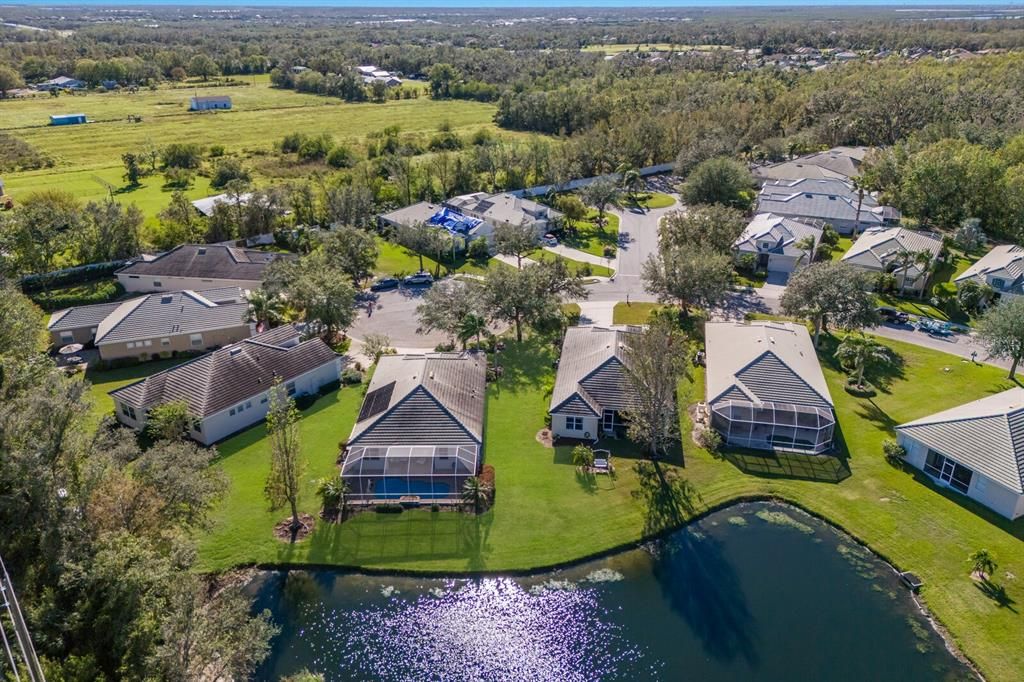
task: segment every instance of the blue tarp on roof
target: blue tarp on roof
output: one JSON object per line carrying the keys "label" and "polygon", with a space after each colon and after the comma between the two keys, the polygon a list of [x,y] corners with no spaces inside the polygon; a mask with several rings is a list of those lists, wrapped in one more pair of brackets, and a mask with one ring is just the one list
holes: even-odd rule
{"label": "blue tarp on roof", "polygon": [[443,208],[428,220],[429,224],[443,228],[451,232],[466,235],[473,229],[484,221],[471,217],[465,216],[458,212],[448,208]]}

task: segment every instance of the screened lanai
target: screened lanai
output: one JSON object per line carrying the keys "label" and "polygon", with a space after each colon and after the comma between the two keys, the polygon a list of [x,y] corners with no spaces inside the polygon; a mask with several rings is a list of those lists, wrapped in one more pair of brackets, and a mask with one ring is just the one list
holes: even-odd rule
{"label": "screened lanai", "polygon": [[834,414],[831,409],[783,403],[764,402],[760,403],[727,399],[716,402],[711,407],[711,424],[729,444],[756,449],[779,450],[818,454],[831,449],[835,424]]}
{"label": "screened lanai", "polygon": [[479,448],[475,445],[417,445],[413,446],[356,446],[348,449],[342,469],[342,477],[350,486],[349,498],[355,501],[386,500],[397,500],[401,498],[417,498],[434,501],[459,500],[465,479],[476,475],[479,462]]}

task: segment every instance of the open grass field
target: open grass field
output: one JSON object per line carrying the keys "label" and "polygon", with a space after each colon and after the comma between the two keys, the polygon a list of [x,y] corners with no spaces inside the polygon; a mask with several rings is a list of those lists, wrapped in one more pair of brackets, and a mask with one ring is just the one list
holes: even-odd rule
{"label": "open grass field", "polygon": [[[525,570],[562,563],[636,541],[652,530],[738,499],[767,495],[792,501],[844,527],[893,562],[924,577],[923,599],[990,680],[1014,680],[1024,665],[1023,587],[1015,577],[1024,571],[1024,521],[1009,523],[958,495],[934,487],[924,475],[896,469],[884,460],[880,446],[895,424],[1010,387],[1001,370],[917,347],[886,341],[904,360],[900,371],[874,379],[883,389],[872,399],[853,398],[842,389],[845,378],[831,358],[834,338],[820,355],[841,423],[839,456],[764,455],[737,452],[715,457],[697,448],[689,438],[689,417],[682,415],[684,458],[660,465],[687,478],[700,494],[683,500],[670,490],[650,490],[633,468],[635,453],[620,440],[612,444],[618,474],[617,478],[580,476],[570,462],[568,448],[547,449],[536,440],[549,399],[544,387],[552,378],[550,346],[510,344],[503,358],[505,377],[488,388],[485,459],[497,469],[496,501],[493,509],[477,518],[451,512],[408,511],[399,515],[361,514],[341,525],[320,523],[309,540],[290,546],[274,540],[269,529],[284,514],[267,510],[261,491],[270,460],[263,428],[258,426],[222,444],[219,463],[233,481],[228,497],[215,513],[213,530],[200,538],[200,568],[217,571],[241,564],[310,563],[412,571],[496,571]],[[309,463],[302,510],[316,512],[311,480],[334,470],[338,441],[348,435],[361,399],[360,388],[345,388],[318,401],[302,418],[303,440]],[[994,579],[1006,589],[1002,606],[981,591],[968,576],[967,553],[984,546],[998,557],[1000,568]],[[700,369],[680,385],[680,400],[688,405],[703,397]],[[644,500],[665,500],[665,495],[679,503],[670,517]]]}
{"label": "open grass field", "polygon": [[[108,191],[94,176],[117,187],[123,186],[121,154],[139,151],[151,145],[162,147],[173,142],[191,142],[206,146],[220,144],[230,153],[257,155],[270,150],[286,133],[332,134],[337,141],[358,144],[369,134],[379,132],[388,126],[398,126],[402,132],[433,131],[445,120],[457,131],[465,132],[492,126],[493,105],[462,101],[435,101],[425,97],[381,103],[348,104],[336,99],[272,88],[265,78],[256,78],[250,85],[199,87],[200,95],[231,95],[234,107],[229,111],[188,113],[188,98],[197,92],[194,87],[162,88],[154,91],[94,93],[80,95],[9,100],[0,102],[0,128],[31,144],[55,159],[57,167],[5,175],[7,190],[15,195],[46,188],[68,189],[84,200],[104,198]],[[149,215],[165,206],[170,192],[162,192],[160,175],[147,179],[142,188],[117,196],[118,200],[135,202]],[[84,113],[94,122],[82,125],[48,127],[49,114]],[[210,194],[200,178],[188,195],[198,197]],[[140,123],[128,123],[128,115],[142,116]]]}

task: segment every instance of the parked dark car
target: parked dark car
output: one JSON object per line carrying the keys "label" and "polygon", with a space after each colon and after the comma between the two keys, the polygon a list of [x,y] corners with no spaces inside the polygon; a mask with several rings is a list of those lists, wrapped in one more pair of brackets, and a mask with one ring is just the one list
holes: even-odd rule
{"label": "parked dark car", "polygon": [[382,278],[373,282],[370,288],[370,290],[375,292],[391,290],[399,287],[400,283],[400,280],[396,278]]}
{"label": "parked dark car", "polygon": [[882,319],[885,321],[898,324],[906,324],[909,320],[909,315],[905,312],[888,307],[878,307],[877,311]]}
{"label": "parked dark car", "polygon": [[428,272],[418,272],[404,278],[403,284],[407,286],[430,286],[433,282],[433,277]]}

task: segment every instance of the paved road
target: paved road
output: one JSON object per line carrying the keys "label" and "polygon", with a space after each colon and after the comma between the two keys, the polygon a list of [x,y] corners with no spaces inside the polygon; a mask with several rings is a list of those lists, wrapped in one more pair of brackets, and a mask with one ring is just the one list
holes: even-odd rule
{"label": "paved road", "polygon": [[391,340],[392,345],[405,348],[424,349],[432,349],[437,345],[448,340],[446,335],[437,331],[426,334],[418,333],[419,322],[415,310],[428,288],[405,288],[376,294],[374,300],[360,304],[358,308],[358,317],[348,331],[349,336],[360,341],[369,334],[386,334]]}

